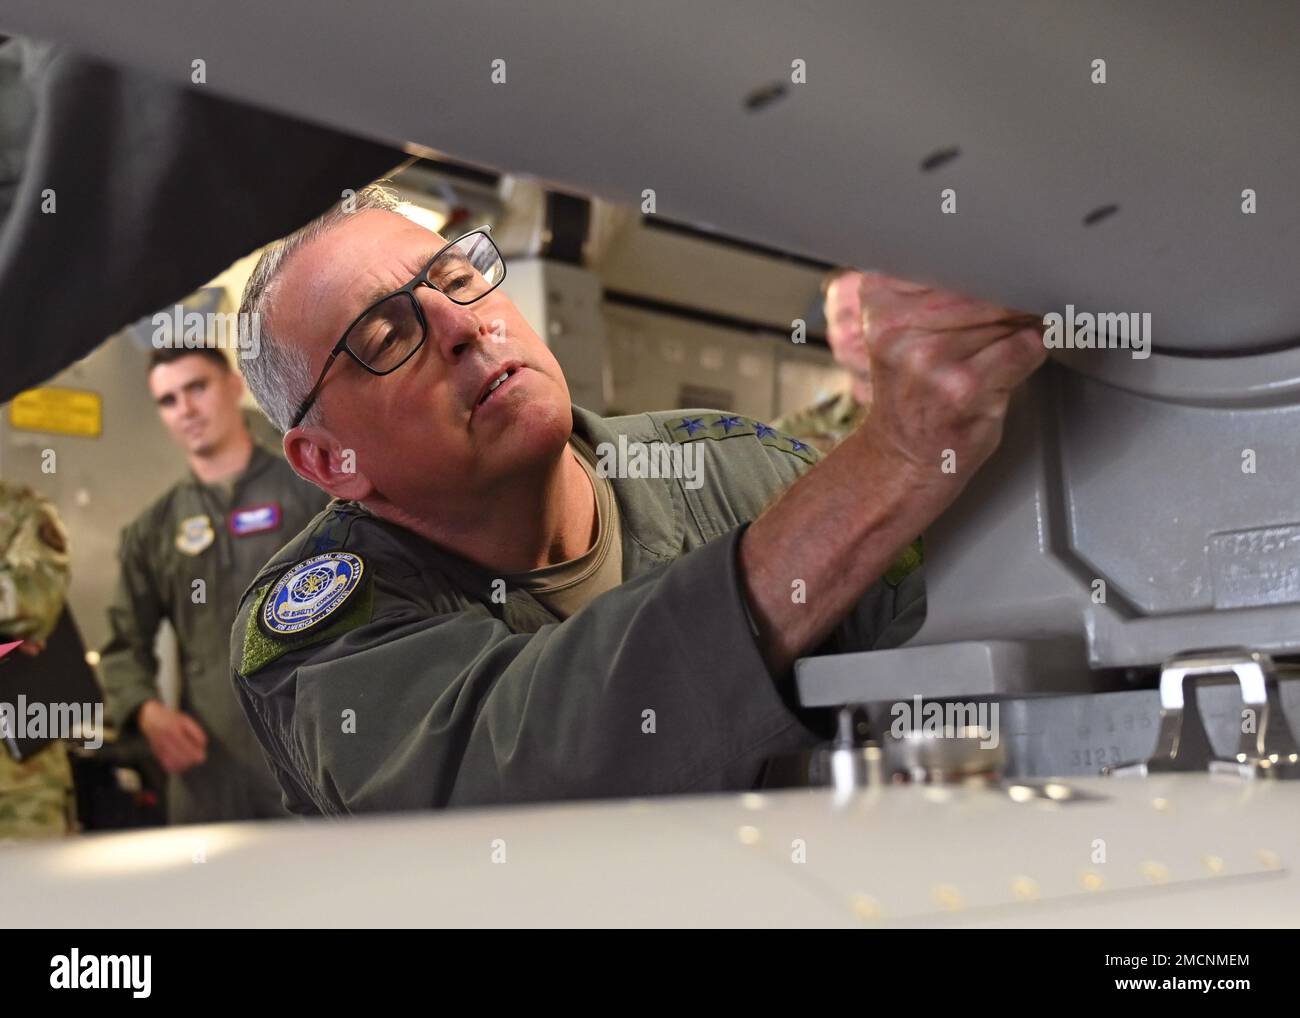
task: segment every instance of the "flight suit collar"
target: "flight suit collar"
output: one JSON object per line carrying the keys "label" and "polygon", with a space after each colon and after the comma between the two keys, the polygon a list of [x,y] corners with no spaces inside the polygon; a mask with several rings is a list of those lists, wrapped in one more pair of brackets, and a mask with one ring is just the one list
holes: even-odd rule
{"label": "flight suit collar", "polygon": [[[668,562],[677,557],[682,544],[685,507],[677,482],[669,478],[627,478],[612,476],[611,480],[618,503],[625,536],[631,539],[632,544],[624,543],[624,580],[638,572],[638,557],[647,556],[652,560]],[[663,440],[647,416],[644,433],[614,430],[600,415],[573,406],[574,431],[599,453],[602,442],[616,446],[620,433],[630,440],[657,442]]]}
{"label": "flight suit collar", "polygon": [[[352,523],[359,515],[390,535],[403,548],[403,557],[416,573],[440,576],[463,595],[481,604],[517,632],[534,631],[540,626],[561,621],[523,588],[507,586],[504,604],[495,596],[494,583],[502,579],[500,572],[485,568],[399,525],[378,516],[361,503],[335,500],[326,510],[334,515],[327,516],[323,525],[324,534],[334,533],[336,523],[345,536]],[[330,539],[330,545],[356,548],[345,537]]]}
{"label": "flight suit collar", "polygon": [[[331,538],[332,545],[346,542],[347,519],[361,513],[401,543],[417,569],[443,573],[458,589],[503,615],[512,628],[527,630],[542,624],[560,621],[525,590],[512,588],[507,591],[507,605],[498,605],[492,600],[493,582],[501,577],[499,572],[491,571],[396,524],[383,520],[359,503],[335,500],[329,506],[342,530]],[[624,580],[655,564],[674,560],[683,543],[684,504],[673,480],[665,478],[634,479],[611,477],[623,527]],[[662,440],[647,416],[643,432],[612,429],[601,416],[575,406],[573,410],[574,433],[596,449],[604,442],[616,443],[619,434],[628,434],[630,439],[649,441]],[[327,517],[324,532],[333,534],[334,528]]]}
{"label": "flight suit collar", "polygon": [[[630,537],[643,553],[656,560],[670,561],[677,557],[683,539],[684,505],[675,481],[669,478],[622,478],[614,476],[610,478],[618,503],[625,536]],[[598,452],[602,443],[616,444],[619,434],[627,435],[630,440],[659,441],[661,437],[647,417],[644,433],[614,430],[600,415],[573,406],[573,432]],[[430,549],[441,561],[444,557],[453,561],[466,576],[487,576],[486,570],[424,539],[417,538],[419,544]],[[629,570],[629,548],[624,542],[625,579],[637,569]],[[356,503],[336,503],[340,505],[354,505],[377,520],[373,513]],[[388,523],[393,530],[409,533],[404,529]]]}
{"label": "flight suit collar", "polygon": [[[258,442],[254,440],[250,458],[244,469],[229,480],[236,491],[247,482],[263,473],[273,465],[275,457]],[[185,487],[210,489],[217,486],[201,481],[190,468],[180,483]]]}

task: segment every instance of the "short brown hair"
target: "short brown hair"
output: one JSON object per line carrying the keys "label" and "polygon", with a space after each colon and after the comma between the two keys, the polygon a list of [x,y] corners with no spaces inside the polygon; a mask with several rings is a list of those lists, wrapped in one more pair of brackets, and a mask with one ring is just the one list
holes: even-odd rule
{"label": "short brown hair", "polygon": [[828,295],[831,284],[843,276],[855,273],[859,270],[846,266],[838,266],[824,275],[819,285],[821,296],[825,299]]}
{"label": "short brown hair", "polygon": [[191,348],[179,347],[170,347],[156,348],[152,350],[149,357],[147,374],[159,365],[173,363],[187,356],[201,356],[209,359],[220,365],[223,370],[227,371],[231,370],[230,362],[222,351],[214,347],[204,347],[200,346]]}

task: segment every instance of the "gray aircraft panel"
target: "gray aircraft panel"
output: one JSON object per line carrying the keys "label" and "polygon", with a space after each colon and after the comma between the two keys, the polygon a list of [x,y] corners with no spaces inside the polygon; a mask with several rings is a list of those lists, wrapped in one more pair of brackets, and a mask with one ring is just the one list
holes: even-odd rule
{"label": "gray aircraft panel", "polygon": [[[1242,350],[1300,337],[1300,140],[1294,107],[1300,91],[1300,6],[1260,0],[1229,5],[1166,0],[1058,5],[1024,0],[782,3],[665,1],[653,4],[379,1],[366,7],[316,0],[177,5],[166,0],[2,0],[0,25],[189,82],[194,60],[204,60],[204,88],[390,142],[420,143],[459,158],[636,206],[654,189],[657,213],[805,254],[937,281],[1027,309],[1151,312],[1155,345],[1168,350]],[[939,211],[943,188],[957,192],[957,214]],[[957,157],[927,171],[929,158],[953,149]],[[1241,211],[1246,188],[1256,195],[1256,214]],[[1105,61],[1105,83],[1092,81],[1097,60]],[[1115,212],[1087,226],[1086,217],[1112,206]]]}

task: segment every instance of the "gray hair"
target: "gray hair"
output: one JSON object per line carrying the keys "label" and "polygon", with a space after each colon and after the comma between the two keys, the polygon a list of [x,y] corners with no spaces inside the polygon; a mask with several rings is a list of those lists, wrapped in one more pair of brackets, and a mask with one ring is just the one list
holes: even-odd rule
{"label": "gray hair", "polygon": [[[278,292],[281,271],[287,259],[356,212],[371,209],[399,212],[403,204],[394,192],[379,184],[371,184],[344,198],[320,216],[287,237],[268,245],[261,255],[244,288],[239,309],[242,321],[257,321],[260,329],[259,355],[240,361],[250,391],[262,411],[281,433],[287,431],[299,406],[310,390],[313,380],[309,358],[301,348],[276,338],[268,327],[269,310]],[[317,402],[308,410],[303,423],[320,424],[320,406]]]}

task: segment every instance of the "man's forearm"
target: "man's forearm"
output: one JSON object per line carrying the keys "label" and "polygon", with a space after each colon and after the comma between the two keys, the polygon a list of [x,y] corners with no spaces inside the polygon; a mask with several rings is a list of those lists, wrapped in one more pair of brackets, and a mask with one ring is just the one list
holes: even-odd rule
{"label": "man's forearm", "polygon": [[884,453],[864,425],[794,484],[750,526],[741,543],[739,557],[741,576],[760,635],[761,651],[773,675],[786,674],[798,655],[821,642],[865,591],[885,572],[900,553],[944,509],[956,493],[955,484],[945,480],[936,467],[933,476],[921,479],[916,468]]}

